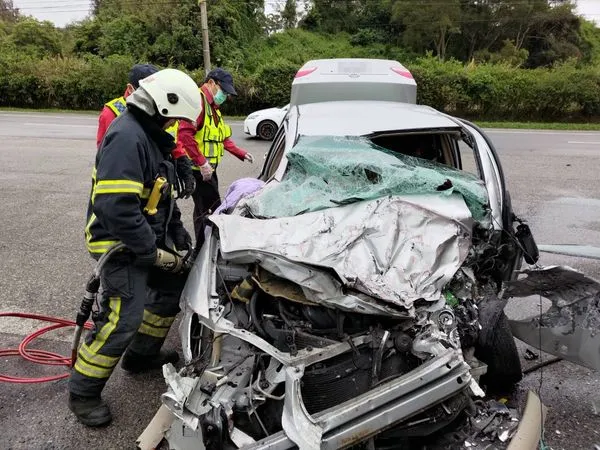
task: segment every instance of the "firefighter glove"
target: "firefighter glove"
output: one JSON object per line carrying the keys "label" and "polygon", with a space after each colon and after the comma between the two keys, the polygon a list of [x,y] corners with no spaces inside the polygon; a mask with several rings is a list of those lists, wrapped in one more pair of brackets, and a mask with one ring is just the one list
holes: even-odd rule
{"label": "firefighter glove", "polygon": [[196,186],[196,182],[195,178],[193,174],[191,161],[188,157],[184,156],[179,158],[176,160],[177,166],[177,174],[179,178],[183,184],[183,189],[181,193],[181,198],[188,198],[192,195],[195,190]]}
{"label": "firefighter glove", "polygon": [[140,255],[136,255],[135,259],[134,264],[139,267],[150,267],[154,265],[157,259],[157,249],[155,248],[150,252],[149,253]]}
{"label": "firefighter glove", "polygon": [[190,235],[184,227],[180,227],[173,231],[173,242],[177,250],[182,251],[189,250],[192,246],[192,239]]}

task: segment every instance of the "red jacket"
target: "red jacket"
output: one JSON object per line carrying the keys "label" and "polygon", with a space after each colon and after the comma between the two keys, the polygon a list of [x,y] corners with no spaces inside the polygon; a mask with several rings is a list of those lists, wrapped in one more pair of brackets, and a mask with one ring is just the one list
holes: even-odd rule
{"label": "red jacket", "polygon": [[[99,121],[97,135],[97,149],[99,149],[103,139],[109,127],[112,122],[116,117],[115,113],[108,107],[104,106],[99,116]],[[171,153],[174,159],[176,159],[186,155],[185,151],[179,144]],[[124,97],[127,98],[127,93],[124,93]]]}
{"label": "red jacket", "polygon": [[[198,145],[195,139],[195,134],[203,127],[205,114],[203,104],[203,109],[198,118],[195,126],[188,122],[184,121],[180,121],[178,132],[178,147],[181,146],[187,150],[187,154],[191,158],[194,165],[201,166],[205,164],[207,160],[199,150]],[[243,161],[247,153],[246,151],[236,145],[232,138],[226,138],[223,143],[226,150],[238,158]],[[215,123],[218,123],[218,117],[216,113],[218,106],[214,102],[213,96],[206,86],[200,87],[212,109],[212,113]]]}

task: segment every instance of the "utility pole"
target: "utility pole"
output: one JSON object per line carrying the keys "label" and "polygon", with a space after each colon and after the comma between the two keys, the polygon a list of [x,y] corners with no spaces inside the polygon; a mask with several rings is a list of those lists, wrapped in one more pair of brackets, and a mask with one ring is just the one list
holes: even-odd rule
{"label": "utility pole", "polygon": [[210,52],[209,39],[208,28],[208,24],[207,9],[206,0],[198,0],[200,8],[201,16],[201,24],[203,43],[203,52],[205,73],[207,76],[211,69]]}

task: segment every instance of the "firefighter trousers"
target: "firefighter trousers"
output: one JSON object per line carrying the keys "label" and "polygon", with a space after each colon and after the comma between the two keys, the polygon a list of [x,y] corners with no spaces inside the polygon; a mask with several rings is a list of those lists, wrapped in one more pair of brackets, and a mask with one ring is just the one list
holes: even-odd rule
{"label": "firefighter trousers", "polygon": [[194,225],[194,229],[196,240],[196,248],[200,247],[204,240],[204,234],[205,219],[209,214],[220,206],[221,202],[219,191],[217,171],[217,165],[213,166],[214,171],[212,177],[209,181],[204,181],[199,170],[194,170],[194,174],[196,179],[196,188],[192,196],[194,203],[193,219]]}
{"label": "firefighter trousers", "polygon": [[93,329],[79,349],[77,360],[70,378],[69,388],[72,393],[82,396],[99,396],[115,367],[126,349],[150,357],[158,354],[179,309],[179,298],[186,279],[185,275],[175,275],[153,268],[141,268],[134,265],[132,256],[116,255],[106,263],[101,272],[101,280],[100,313],[95,321]]}

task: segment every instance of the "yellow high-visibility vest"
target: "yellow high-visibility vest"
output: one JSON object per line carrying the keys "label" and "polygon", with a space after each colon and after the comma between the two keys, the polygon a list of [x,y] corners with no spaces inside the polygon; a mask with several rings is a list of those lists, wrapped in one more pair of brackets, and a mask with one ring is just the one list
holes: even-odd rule
{"label": "yellow high-visibility vest", "polygon": [[[195,135],[195,139],[198,145],[199,150],[211,164],[219,164],[224,154],[224,146],[223,142],[232,135],[231,127],[224,123],[220,110],[215,110],[218,117],[218,124],[213,120],[212,109],[203,92],[200,90],[204,104],[204,122],[202,128],[198,130]],[[166,130],[177,140],[179,121]]]}
{"label": "yellow high-visibility vest", "polygon": [[106,103],[105,106],[112,110],[117,117],[126,110],[126,101],[124,97],[122,96],[123,97],[116,98]]}

